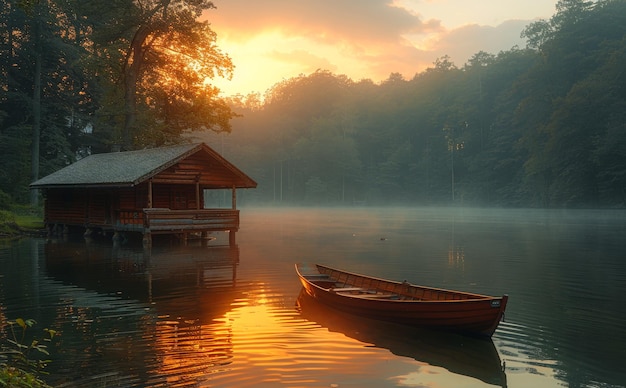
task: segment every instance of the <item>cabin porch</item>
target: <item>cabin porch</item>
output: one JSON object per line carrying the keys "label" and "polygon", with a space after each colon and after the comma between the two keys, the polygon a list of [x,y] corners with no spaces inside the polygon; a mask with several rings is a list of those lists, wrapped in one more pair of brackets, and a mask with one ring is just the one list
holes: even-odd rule
{"label": "cabin porch", "polygon": [[116,233],[127,231],[143,233],[145,242],[150,242],[152,234],[176,234],[181,236],[183,240],[187,240],[189,234],[201,233],[204,238],[208,232],[217,231],[228,231],[231,245],[235,244],[235,233],[239,227],[239,210],[233,209],[188,209],[180,210],[164,208],[146,208],[141,211],[123,210],[117,211],[116,223],[112,226]]}

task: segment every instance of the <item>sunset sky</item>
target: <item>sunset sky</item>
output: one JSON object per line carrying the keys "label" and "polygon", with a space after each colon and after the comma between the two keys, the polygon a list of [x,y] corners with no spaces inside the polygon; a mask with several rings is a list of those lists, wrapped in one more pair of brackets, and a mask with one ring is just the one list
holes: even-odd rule
{"label": "sunset sky", "polygon": [[217,35],[217,46],[232,58],[235,70],[232,80],[215,79],[213,83],[227,95],[257,92],[262,94],[276,83],[302,74],[307,75],[319,69],[328,70],[335,74],[344,74],[356,81],[366,78],[379,82],[388,78],[391,73],[400,73],[408,80],[431,65],[438,58],[448,54],[457,66],[462,66],[474,54],[481,50],[494,54],[517,45],[521,47],[526,46],[519,35],[525,26],[539,18],[548,19],[555,13],[555,0],[313,0],[213,0],[216,8],[204,13]]}

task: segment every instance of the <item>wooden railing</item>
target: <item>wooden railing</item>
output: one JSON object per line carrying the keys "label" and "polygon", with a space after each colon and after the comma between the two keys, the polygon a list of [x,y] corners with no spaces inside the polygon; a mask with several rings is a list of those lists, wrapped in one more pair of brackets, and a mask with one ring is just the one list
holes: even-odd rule
{"label": "wooden railing", "polygon": [[239,226],[239,210],[227,209],[176,210],[151,208],[143,209],[144,215],[144,226],[146,230],[152,233],[166,233],[180,231],[199,231],[238,230]]}

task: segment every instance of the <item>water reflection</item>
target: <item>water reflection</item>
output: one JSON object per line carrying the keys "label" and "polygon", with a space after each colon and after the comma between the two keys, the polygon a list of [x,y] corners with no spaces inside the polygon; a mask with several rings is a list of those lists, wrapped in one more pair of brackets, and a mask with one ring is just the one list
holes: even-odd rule
{"label": "water reflection", "polygon": [[110,242],[56,242],[29,238],[0,245],[0,319],[35,318],[39,327],[49,327],[62,332],[52,349],[49,382],[58,387],[275,386],[359,386],[476,387],[502,384],[497,378],[499,362],[482,349],[476,357],[487,370],[463,369],[472,362],[456,362],[466,347],[438,352],[438,346],[448,350],[445,339],[434,346],[423,345],[424,339],[400,335],[394,330],[384,329],[374,333],[354,322],[350,328],[323,320],[329,316],[299,314],[294,305],[301,287],[293,270],[293,262],[319,262],[363,273],[420,284],[492,294],[508,293],[511,297],[506,316],[492,339],[502,361],[506,361],[506,382],[511,387],[552,387],[556,386],[599,387],[623,386],[626,307],[621,297],[626,291],[625,247],[626,213],[515,211],[386,208],[382,209],[260,209],[247,211],[234,249],[212,240],[206,247],[196,241],[185,247],[178,244],[155,244],[148,253],[139,245],[112,246]]}
{"label": "water reflection", "polygon": [[45,261],[47,274],[58,280],[104,293],[113,293],[122,294],[129,298],[146,299],[151,300],[153,296],[170,293],[172,288],[191,285],[208,288],[235,287],[237,278],[237,266],[239,262],[239,246],[222,245],[212,246],[201,243],[194,245],[177,245],[159,246],[149,249],[134,245],[121,246],[102,243],[77,241],[73,242],[58,242],[53,240],[45,244]]}
{"label": "water reflection", "polygon": [[89,387],[94,385],[109,386],[176,386],[195,385],[217,368],[221,368],[232,361],[232,332],[227,328],[213,331],[210,326],[221,325],[222,318],[246,289],[237,285],[237,268],[239,261],[239,250],[238,246],[177,245],[144,249],[140,246],[122,246],[93,242],[50,242],[45,245],[45,271],[54,283],[60,282],[68,287],[61,302],[56,304],[56,314],[62,327],[63,342],[59,347],[59,362],[52,365],[58,386]]}
{"label": "water reflection", "polygon": [[416,360],[433,366],[442,367],[453,373],[477,379],[489,384],[506,387],[506,375],[498,353],[491,339],[479,339],[448,333],[442,333],[424,329],[411,328],[386,322],[381,322],[351,315],[323,305],[311,297],[302,289],[297,300],[297,305],[303,317],[318,323],[332,332],[338,332],[364,343],[391,351],[395,355],[412,358]]}

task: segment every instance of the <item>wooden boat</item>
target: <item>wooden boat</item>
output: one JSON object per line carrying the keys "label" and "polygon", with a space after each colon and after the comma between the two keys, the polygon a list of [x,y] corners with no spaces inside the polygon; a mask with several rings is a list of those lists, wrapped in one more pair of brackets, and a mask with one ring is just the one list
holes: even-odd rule
{"label": "wooden boat", "polygon": [[391,281],[352,273],[320,265],[296,264],[296,271],[306,293],[323,303],[345,312],[370,318],[412,326],[420,326],[452,331],[478,336],[491,337],[504,314],[508,298],[506,294],[499,297],[414,285],[404,282]]}
{"label": "wooden boat", "polygon": [[[421,327],[412,327],[359,316],[357,320],[353,314],[346,313],[319,302],[313,298],[302,288],[295,305],[302,317],[316,323],[332,332],[339,333],[363,343],[364,347],[374,347],[388,350],[394,355],[411,358],[421,363],[444,368],[453,374],[466,376],[480,380],[493,386],[507,387],[507,378],[504,366],[493,341],[489,339],[472,337],[461,334]],[[362,357],[370,357],[366,351]],[[359,354],[354,354],[357,363]]]}

